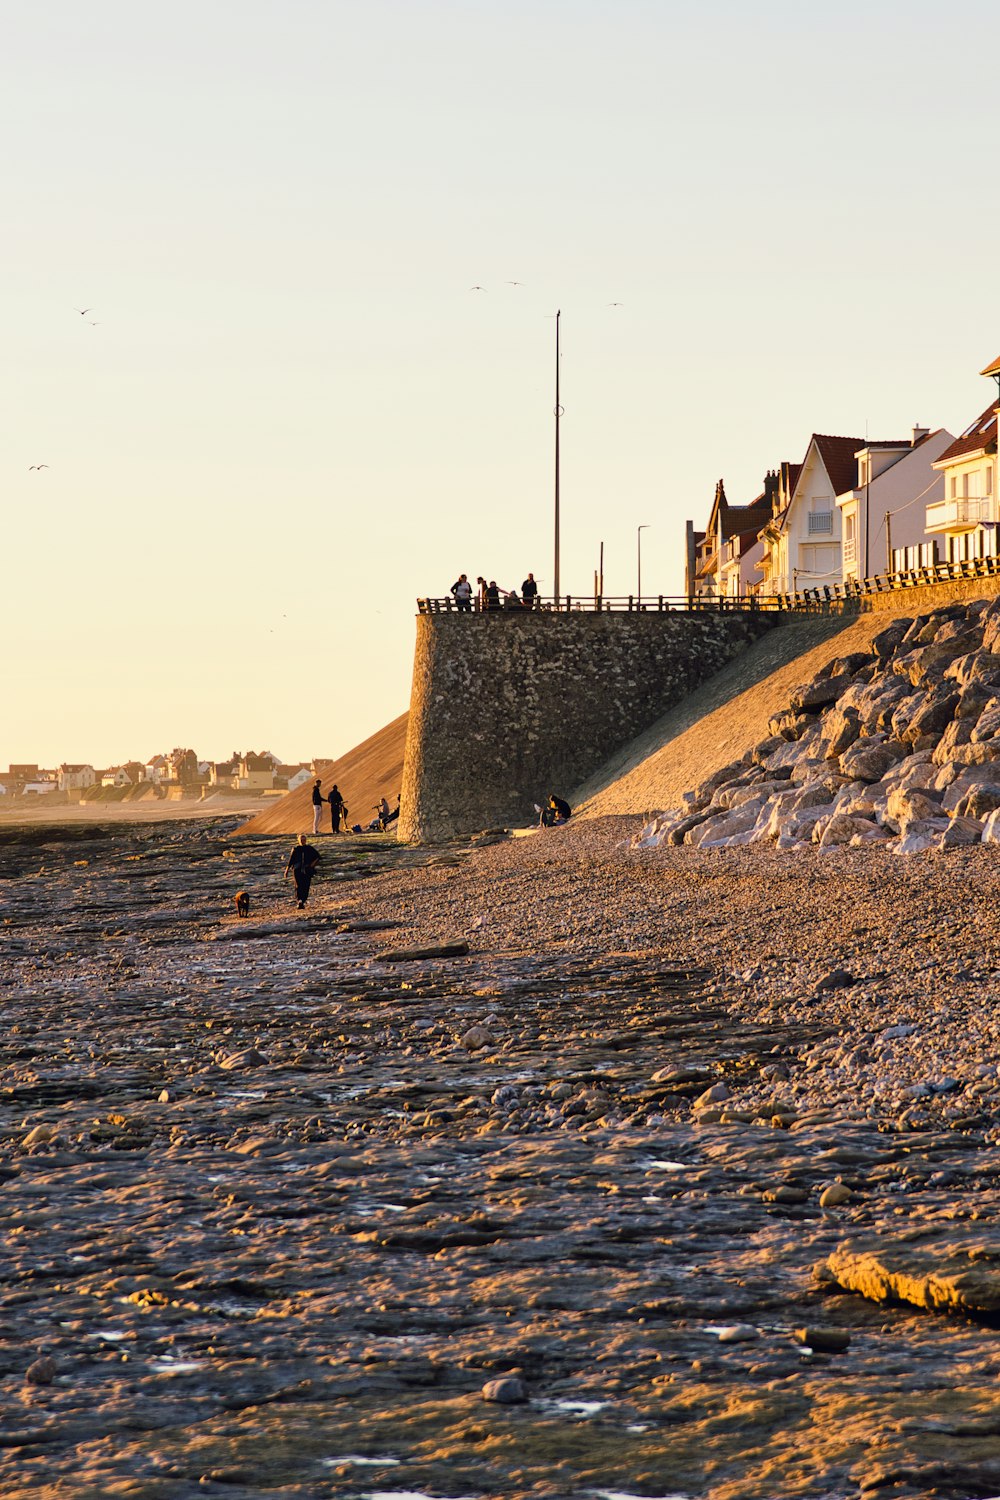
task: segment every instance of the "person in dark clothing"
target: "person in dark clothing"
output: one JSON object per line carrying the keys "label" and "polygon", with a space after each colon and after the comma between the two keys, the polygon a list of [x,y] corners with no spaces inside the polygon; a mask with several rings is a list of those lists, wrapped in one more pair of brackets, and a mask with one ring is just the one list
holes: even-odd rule
{"label": "person in dark clothing", "polygon": [[324,800],[321,788],[321,778],[316,778],[312,790],[313,827],[312,831],[314,835],[320,832],[322,809]]}
{"label": "person in dark clothing", "polygon": [[566,823],[571,818],[571,808],[567,802],[554,794],[550,794],[547,805],[541,812],[540,825],[546,827],[559,826]]}
{"label": "person in dark clothing", "polygon": [[328,797],[331,813],[331,832],[335,834],[339,833],[340,823],[344,807],[343,798],[336,784],[331,789]]}
{"label": "person in dark clothing", "polygon": [[494,579],[487,586],[485,597],[486,606],[487,610],[493,610],[501,608],[500,592],[497,584]]}
{"label": "person in dark clothing", "polygon": [[312,879],[320,861],[320,857],[316,849],[308,843],[308,836],[304,833],[299,835],[298,843],[292,850],[285,868],[284,879],[291,872],[294,878],[298,909],[304,908],[309,892]]}
{"label": "person in dark clothing", "polygon": [[530,609],[536,607],[535,602],[538,596],[538,587],[532,572],[529,573],[526,579],[522,584],[521,594],[525,607]]}

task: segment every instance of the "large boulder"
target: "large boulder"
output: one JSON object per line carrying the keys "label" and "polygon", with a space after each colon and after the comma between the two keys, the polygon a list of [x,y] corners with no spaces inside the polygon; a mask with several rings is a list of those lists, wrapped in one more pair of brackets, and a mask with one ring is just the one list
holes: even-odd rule
{"label": "large boulder", "polygon": [[711,848],[727,842],[735,835],[749,833],[753,829],[763,805],[762,800],[747,801],[738,809],[712,814],[684,835],[684,843],[701,848]]}
{"label": "large boulder", "polygon": [[958,749],[971,743],[974,724],[968,719],[955,719],[945,727],[932,753],[932,758],[935,764],[941,766],[952,761]]}
{"label": "large boulder", "polygon": [[792,709],[787,709],[769,719],[768,728],[771,735],[783,741],[793,742],[801,740],[818,722],[817,715],[799,712]]}
{"label": "large boulder", "polygon": [[823,848],[850,844],[854,838],[863,838],[877,832],[877,827],[873,820],[836,812],[826,818],[818,820],[812,829],[812,842]]}
{"label": "large boulder", "polygon": [[910,743],[918,750],[933,749],[946,726],[953,720],[959,700],[959,692],[948,690],[948,685],[939,684],[928,689],[922,702],[899,737]]}
{"label": "large boulder", "polygon": [[1000,698],[991,697],[982,709],[970,734],[970,740],[973,744],[995,739],[1000,732]]}
{"label": "large boulder", "polygon": [[823,718],[817,745],[818,752],[828,758],[838,758],[852,744],[858,739],[861,732],[860,716],[857,709],[849,707],[845,708],[838,703],[830,708]]}
{"label": "large boulder", "polygon": [[841,672],[825,677],[820,676],[795,690],[791,697],[791,709],[797,712],[813,712],[836,702],[839,697],[851,684],[852,678],[849,673]]}
{"label": "large boulder", "polygon": [[873,782],[880,781],[892,765],[903,759],[907,748],[896,739],[880,736],[871,736],[858,740],[841,755],[839,763],[841,773],[846,779]]}
{"label": "large boulder", "polygon": [[879,662],[883,663],[893,656],[913,623],[912,619],[897,619],[874,637],[871,643],[872,650]]}
{"label": "large boulder", "polygon": [[944,671],[945,679],[954,681],[963,686],[976,682],[997,685],[1000,681],[1000,659],[989,651],[976,649],[966,654],[955,658]]}
{"label": "large boulder", "polygon": [[896,786],[889,792],[886,802],[886,815],[890,821],[902,828],[911,823],[940,817],[942,810],[942,799],[945,794],[939,791]]}

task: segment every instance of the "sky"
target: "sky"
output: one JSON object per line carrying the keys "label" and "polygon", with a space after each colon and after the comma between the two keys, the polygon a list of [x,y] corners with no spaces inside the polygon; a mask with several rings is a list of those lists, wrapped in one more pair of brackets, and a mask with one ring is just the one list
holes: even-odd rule
{"label": "sky", "polygon": [[552,591],[555,311],[561,310],[562,592],[590,593],[603,541],[606,594],[634,592],[640,524],[644,593],[681,593],[685,520],[704,526],[719,476],[734,504],[754,498],[766,470],[803,456],[811,431],[898,438],[917,424],[960,431],[987,405],[994,387],[976,373],[1000,353],[1000,196],[995,125],[1000,9],[992,0],[844,0],[834,8],[781,0],[421,0],[175,0],[169,7],[115,0],[0,0],[0,178],[5,206],[0,373],[0,763],[86,761],[102,766],[188,744],[205,760],[265,747],[291,761],[341,754],[403,711],[409,698],[416,596],[444,594],[462,571],[517,588],[529,570]]}

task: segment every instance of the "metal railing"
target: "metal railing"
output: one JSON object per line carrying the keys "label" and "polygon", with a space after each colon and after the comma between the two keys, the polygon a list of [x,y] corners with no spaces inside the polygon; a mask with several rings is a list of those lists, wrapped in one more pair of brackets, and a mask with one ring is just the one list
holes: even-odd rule
{"label": "metal railing", "polygon": [[798,613],[836,612],[857,604],[862,598],[944,582],[1000,576],[1000,557],[982,557],[954,562],[946,562],[803,590],[733,597],[704,595],[686,596],[582,596],[538,597],[531,608],[522,602],[511,605],[502,600],[498,606],[482,608],[473,600],[467,609],[461,609],[452,595],[417,598],[419,614],[457,613],[485,614],[493,618],[520,617],[585,612],[596,613],[745,612],[776,611]]}

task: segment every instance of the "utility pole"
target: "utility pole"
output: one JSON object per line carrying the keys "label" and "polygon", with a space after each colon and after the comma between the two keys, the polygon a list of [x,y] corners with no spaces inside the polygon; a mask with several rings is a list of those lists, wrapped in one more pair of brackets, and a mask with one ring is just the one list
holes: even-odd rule
{"label": "utility pole", "polygon": [[863,577],[867,578],[869,574],[869,509],[870,487],[871,457],[868,434],[868,422],[866,417],[865,462],[865,513],[864,536],[864,568]]}
{"label": "utility pole", "polygon": [[560,327],[561,311],[556,312],[556,362],[555,385],[555,462],[554,485],[554,593],[556,606],[558,609],[560,596],[560,420],[562,413],[560,402]]}
{"label": "utility pole", "polygon": [[641,600],[642,596],[641,585],[641,530],[650,528],[648,524],[643,524],[637,527],[637,608],[641,608]]}

